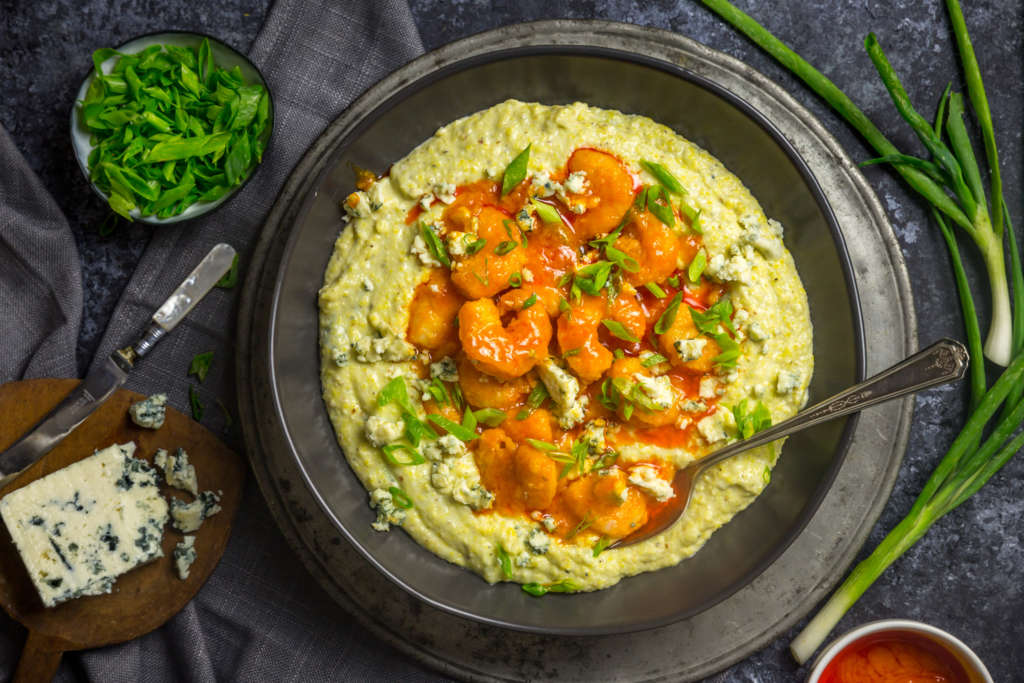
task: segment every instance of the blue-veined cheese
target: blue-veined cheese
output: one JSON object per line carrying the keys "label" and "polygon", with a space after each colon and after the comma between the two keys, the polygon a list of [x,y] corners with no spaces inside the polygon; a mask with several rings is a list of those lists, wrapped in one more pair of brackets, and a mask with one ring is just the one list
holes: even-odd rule
{"label": "blue-veined cheese", "polygon": [[197,557],[194,545],[195,541],[195,536],[191,535],[185,535],[182,540],[175,547],[173,551],[173,557],[177,574],[181,580],[186,580],[189,575],[191,566]]}
{"label": "blue-veined cheese", "polygon": [[221,494],[210,491],[202,491],[191,504],[178,499],[171,499],[170,513],[173,524],[178,530],[184,533],[190,533],[196,531],[206,519],[221,511],[219,504]]}
{"label": "blue-veined cheese", "polygon": [[161,544],[169,507],[159,493],[157,472],[144,461],[132,458],[136,445],[130,442],[122,445],[113,445],[6,495],[0,502],[0,513],[44,605],[50,606],[85,595],[110,593],[116,577],[140,565],[163,556]]}
{"label": "blue-veined cheese", "polygon": [[165,450],[159,448],[154,456],[154,462],[164,473],[167,484],[173,487],[198,495],[198,484],[194,466],[189,463],[187,452],[183,448],[178,448],[173,456]]}
{"label": "blue-veined cheese", "polygon": [[155,394],[143,400],[132,404],[128,411],[132,422],[141,427],[155,430],[160,428],[164,424],[167,398],[166,394]]}

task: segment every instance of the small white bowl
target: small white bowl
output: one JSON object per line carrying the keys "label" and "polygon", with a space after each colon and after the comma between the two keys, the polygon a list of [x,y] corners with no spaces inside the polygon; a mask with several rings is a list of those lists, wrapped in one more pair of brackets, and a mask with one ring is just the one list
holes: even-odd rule
{"label": "small white bowl", "polygon": [[[267,90],[269,103],[268,118],[271,131],[264,154],[265,159],[273,138],[274,110],[273,96],[268,85],[261,72],[248,58],[214,37],[203,34],[178,31],[166,31],[136,37],[115,48],[121,54],[135,54],[152,45],[173,45],[181,47],[197,48],[204,39],[208,39],[212,56],[219,67],[229,69],[238,66],[246,83],[262,85]],[[83,100],[95,76],[95,69],[89,72],[78,91],[71,110],[71,140],[75,156],[86,179],[98,195],[106,202],[110,198],[92,182],[88,167],[88,157],[93,148],[90,142],[91,134],[80,118],[79,102]],[[176,223],[203,215],[218,207],[245,186],[257,171],[258,164],[242,183],[214,201],[193,203],[180,214],[163,219],[152,216],[143,217],[137,208],[129,212],[133,220],[155,225]],[[104,73],[110,73],[118,58],[115,54],[100,65]]]}
{"label": "small white bowl", "polygon": [[956,658],[967,672],[970,683],[994,683],[993,679],[980,659],[967,645],[951,634],[935,627],[921,622],[901,619],[887,619],[867,623],[852,630],[829,644],[817,658],[807,679],[807,683],[818,683],[822,674],[831,661],[851,643],[871,634],[893,631],[907,631],[922,635],[942,647]]}

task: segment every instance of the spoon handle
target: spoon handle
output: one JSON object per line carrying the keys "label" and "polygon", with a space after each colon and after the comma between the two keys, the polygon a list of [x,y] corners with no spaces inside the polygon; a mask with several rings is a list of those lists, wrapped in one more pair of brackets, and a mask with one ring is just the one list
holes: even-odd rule
{"label": "spoon handle", "polygon": [[877,404],[934,386],[962,378],[968,367],[969,355],[965,347],[956,340],[943,339],[890,368],[819,403],[778,424],[715,452],[699,462],[701,471],[736,454],[768,443],[826,421],[860,411]]}

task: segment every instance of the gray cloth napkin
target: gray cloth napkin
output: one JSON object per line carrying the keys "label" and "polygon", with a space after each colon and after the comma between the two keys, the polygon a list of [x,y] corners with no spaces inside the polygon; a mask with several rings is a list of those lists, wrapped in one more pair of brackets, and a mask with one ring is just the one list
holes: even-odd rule
{"label": "gray cloth napkin", "polygon": [[[66,655],[57,680],[138,681],[215,681],[440,680],[364,631],[322,591],[300,565],[275,526],[254,483],[250,479],[225,557],[196,598],[163,628],[126,644]],[[157,229],[111,320],[96,358],[102,358],[139,335],[153,311],[216,242],[229,242],[240,252],[243,278],[247,255],[286,176],[310,143],[357,95],[388,72],[422,52],[422,44],[404,0],[277,0],[250,54],[270,84],[275,104],[274,135],[263,163],[247,186],[213,215],[180,226]],[[67,222],[0,128],[0,354],[0,381],[39,376],[70,376],[75,373],[74,352],[81,314],[80,264]],[[221,429],[226,421],[215,399],[233,407],[233,332],[239,290],[215,290],[135,370],[127,386],[142,393],[167,392],[174,407],[188,412],[189,362],[196,353],[214,350],[213,367],[198,391],[208,416],[203,423]],[[0,645],[0,672],[12,673],[21,645],[9,622]]]}

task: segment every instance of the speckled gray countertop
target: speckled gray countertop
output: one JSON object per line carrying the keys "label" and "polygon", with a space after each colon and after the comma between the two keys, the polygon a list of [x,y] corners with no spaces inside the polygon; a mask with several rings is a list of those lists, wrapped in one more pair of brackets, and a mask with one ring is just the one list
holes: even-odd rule
{"label": "speckled gray countertop", "polygon": [[[160,29],[202,30],[246,52],[261,25],[269,0],[222,0],[213,4],[182,0],[48,0],[44,2],[0,0],[0,120],[69,218],[82,255],[86,308],[78,348],[79,368],[87,364],[126,281],[145,246],[150,227],[124,226],[107,238],[96,231],[108,212],[87,186],[73,158],[66,133],[74,91],[90,67],[90,51]],[[876,583],[840,624],[839,632],[877,618],[902,617],[922,620],[953,632],[979,653],[997,681],[1023,680],[1024,660],[1024,458],[1016,458],[977,495],[941,521]],[[904,149],[918,150],[910,131],[899,119],[860,44],[866,32],[874,29],[919,108],[930,113],[948,80],[960,81],[943,4],[937,0],[895,0],[885,3],[855,0],[814,3],[742,0],[743,7],[837,82]],[[473,33],[517,21],[563,17],[617,20],[673,30],[743,60],[780,83],[825,123],[855,160],[871,157],[865,145],[821,102],[774,62],[693,1],[584,0],[560,3],[549,0],[411,0],[412,10],[428,49]],[[965,2],[965,12],[989,91],[1011,212],[1023,223],[1021,186],[1024,30],[1024,10],[1020,2]],[[947,256],[921,204],[885,170],[870,169],[866,174],[887,209],[904,250],[914,288],[921,345],[943,336],[963,337]],[[919,395],[909,449],[892,497],[866,547],[872,549],[905,512],[965,416],[961,390],[953,386]],[[711,681],[791,681],[800,673],[786,650],[797,629]],[[965,249],[969,266],[976,273],[979,261],[972,248]],[[983,316],[988,314],[986,296],[978,297]]]}

